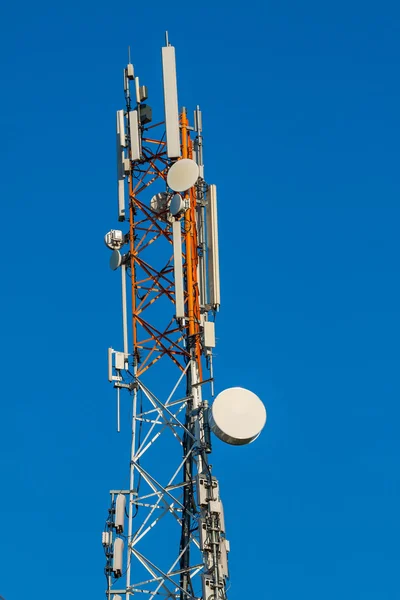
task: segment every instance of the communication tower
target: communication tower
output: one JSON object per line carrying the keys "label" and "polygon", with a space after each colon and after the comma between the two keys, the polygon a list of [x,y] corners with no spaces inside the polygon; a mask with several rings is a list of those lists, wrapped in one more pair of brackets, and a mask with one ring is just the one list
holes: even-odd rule
{"label": "communication tower", "polygon": [[122,349],[108,348],[108,378],[117,392],[117,431],[121,429],[121,402],[129,399],[132,411],[129,426],[131,430],[130,473],[126,489],[111,489],[110,507],[102,540],[105,553],[108,600],[123,600],[161,597],[184,600],[226,600],[229,579],[228,556],[230,549],[227,537],[219,484],[209,460],[212,449],[212,433],[225,442],[237,445],[250,443],[258,436],[266,421],[266,411],[260,399],[250,391],[237,387],[221,391],[209,407],[208,400],[214,397],[213,350],[216,344],[215,318],[220,306],[220,290],[216,185],[207,183],[204,172],[202,113],[197,105],[192,124],[184,107],[179,112],[175,52],[166,35],[166,43],[161,53],[165,112],[161,122],[153,118],[151,106],[147,103],[148,93],[130,62],[124,70],[125,108],[116,112],[116,130],[119,228],[106,233],[105,242],[111,251],[110,268],[121,272],[122,290]]}

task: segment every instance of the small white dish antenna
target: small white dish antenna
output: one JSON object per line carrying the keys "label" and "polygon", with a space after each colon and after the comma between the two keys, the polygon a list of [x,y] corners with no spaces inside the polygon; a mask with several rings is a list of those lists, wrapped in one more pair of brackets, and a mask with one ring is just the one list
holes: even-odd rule
{"label": "small white dish antenna", "polygon": [[257,395],[246,389],[239,387],[233,387],[225,390],[218,394],[211,407],[209,413],[209,420],[211,429],[218,438],[227,443],[233,445],[242,445],[249,444],[257,438],[265,425],[267,418],[266,410],[264,405]]}
{"label": "small white dish antenna", "polygon": [[165,192],[161,192],[156,194],[151,198],[150,203],[150,207],[154,212],[159,213],[167,211],[168,207],[168,201],[169,195]]}
{"label": "small white dish antenna", "polygon": [[199,169],[197,163],[191,159],[181,159],[174,163],[168,171],[167,180],[168,185],[174,192],[182,192],[191,188],[196,182],[199,176]]}
{"label": "small white dish antenna", "polygon": [[177,194],[174,194],[170,202],[169,208],[169,212],[174,216],[178,215],[179,214],[184,211],[185,207],[185,205],[184,201],[182,197],[179,193],[175,193]]}
{"label": "small white dish antenna", "polygon": [[119,250],[114,250],[111,255],[110,260],[110,267],[112,270],[116,270],[121,266],[122,262],[122,256]]}

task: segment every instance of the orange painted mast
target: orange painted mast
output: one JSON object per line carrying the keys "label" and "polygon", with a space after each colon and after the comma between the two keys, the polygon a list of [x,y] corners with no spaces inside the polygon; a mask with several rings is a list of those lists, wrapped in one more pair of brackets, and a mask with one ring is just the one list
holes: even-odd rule
{"label": "orange painted mast", "polygon": [[[184,216],[185,226],[185,237],[186,259],[185,263],[187,287],[187,307],[188,335],[194,338],[195,350],[195,356],[201,376],[201,358],[200,335],[200,308],[199,287],[197,278],[198,268],[198,251],[196,221],[196,196],[192,187],[191,189],[185,192],[185,199],[188,203],[189,207]],[[190,138],[186,109],[182,109],[181,116],[182,158],[188,158],[192,159],[192,142]]]}

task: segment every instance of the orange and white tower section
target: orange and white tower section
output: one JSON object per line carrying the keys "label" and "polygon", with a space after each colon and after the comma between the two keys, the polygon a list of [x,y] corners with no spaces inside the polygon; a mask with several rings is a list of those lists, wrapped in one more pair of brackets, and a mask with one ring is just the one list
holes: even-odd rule
{"label": "orange and white tower section", "polygon": [[[214,399],[213,349],[216,343],[215,320],[220,304],[220,289],[216,185],[207,183],[204,173],[202,115],[198,106],[191,122],[185,108],[179,109],[176,72],[175,49],[167,40],[161,55],[165,112],[161,119],[153,118],[146,87],[141,84],[132,64],[124,68],[125,108],[117,112],[118,227],[106,233],[105,242],[111,251],[110,267],[121,272],[122,292],[122,349],[108,349],[108,376],[117,394],[117,428],[131,428],[130,474],[124,489],[113,489],[103,539],[106,560],[107,596],[109,600],[156,598],[223,600],[227,599],[229,546],[218,479],[210,463],[213,435],[228,443],[237,445],[250,443],[258,436],[266,421],[265,407],[256,395],[239,387],[224,390]],[[129,423],[126,418],[128,402],[130,407]]]}

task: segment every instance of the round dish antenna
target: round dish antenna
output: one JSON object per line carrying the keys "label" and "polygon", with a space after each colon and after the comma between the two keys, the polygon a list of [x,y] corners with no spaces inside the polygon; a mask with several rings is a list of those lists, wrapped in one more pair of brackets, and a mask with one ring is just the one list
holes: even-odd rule
{"label": "round dish antenna", "polygon": [[116,270],[121,266],[122,262],[122,257],[121,253],[117,250],[114,250],[111,255],[110,260],[110,267],[112,270]]}
{"label": "round dish antenna", "polygon": [[191,188],[196,182],[199,176],[199,169],[197,163],[191,159],[184,158],[184,159],[179,160],[172,165],[168,172],[167,181],[168,186],[175,192],[182,192]]}
{"label": "round dish antenna", "polygon": [[209,415],[210,426],[212,431],[218,438],[227,443],[233,445],[242,445],[249,444],[257,438],[266,423],[267,415],[265,407],[261,400],[252,392],[243,388],[237,387],[233,387],[225,390],[218,394],[211,407]]}
{"label": "round dish antenna", "polygon": [[169,210],[172,215],[175,216],[184,211],[185,207],[185,205],[182,197],[179,193],[175,193],[172,198],[169,206]]}
{"label": "round dish antenna", "polygon": [[150,203],[150,207],[154,212],[159,213],[166,211],[168,207],[168,194],[165,192],[161,192],[156,194],[151,198]]}

